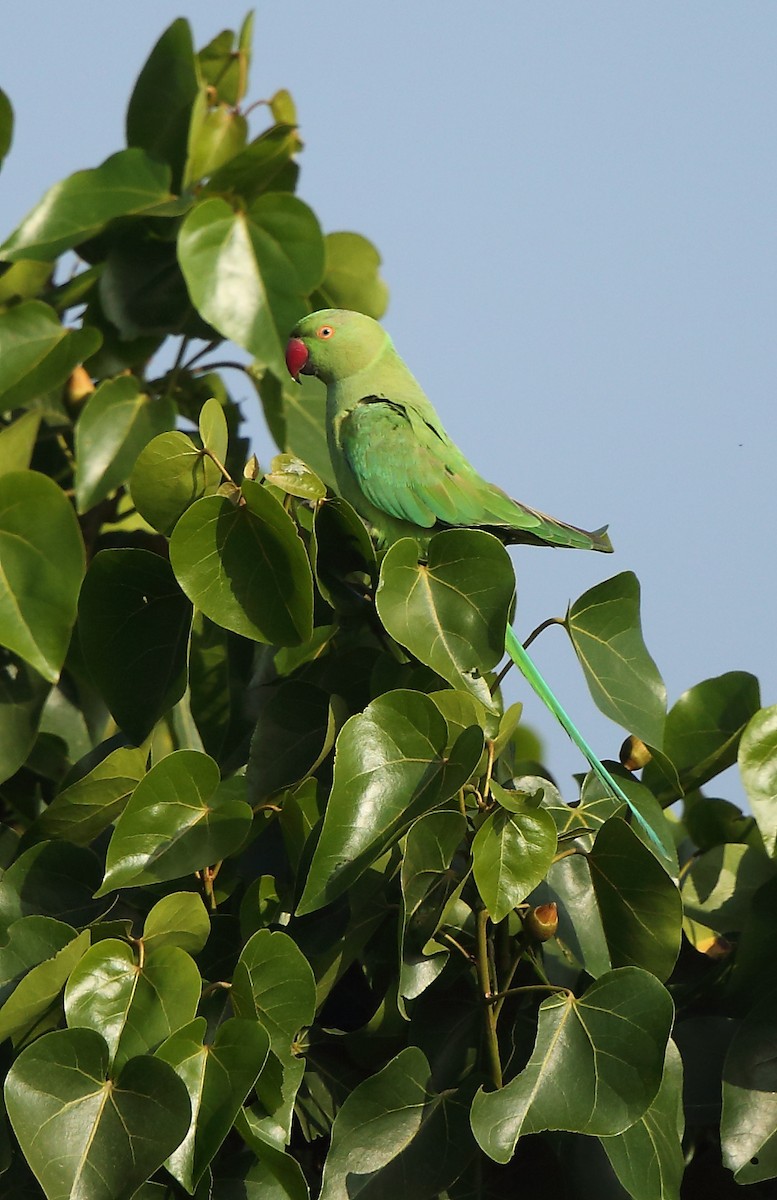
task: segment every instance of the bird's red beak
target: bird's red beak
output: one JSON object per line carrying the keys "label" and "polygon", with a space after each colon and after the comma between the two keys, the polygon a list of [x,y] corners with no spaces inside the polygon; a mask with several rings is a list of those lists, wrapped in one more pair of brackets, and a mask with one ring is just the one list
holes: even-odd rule
{"label": "bird's red beak", "polygon": [[299,382],[299,375],[304,369],[309,357],[309,353],[307,348],[302,340],[298,338],[291,338],[287,344],[286,353],[286,364],[289,371],[295,382]]}

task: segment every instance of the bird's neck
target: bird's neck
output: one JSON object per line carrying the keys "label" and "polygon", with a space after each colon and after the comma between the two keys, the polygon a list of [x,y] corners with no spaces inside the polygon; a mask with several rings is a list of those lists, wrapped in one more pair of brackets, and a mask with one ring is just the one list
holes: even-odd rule
{"label": "bird's neck", "polygon": [[399,399],[420,387],[396,351],[391,340],[388,338],[372,360],[359,370],[329,384],[327,388],[328,405],[330,421],[336,418],[342,419],[361,400],[368,395]]}

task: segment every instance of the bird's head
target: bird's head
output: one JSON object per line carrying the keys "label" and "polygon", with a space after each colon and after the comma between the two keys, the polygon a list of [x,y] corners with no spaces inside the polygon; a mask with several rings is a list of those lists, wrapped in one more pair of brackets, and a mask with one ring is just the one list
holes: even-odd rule
{"label": "bird's head", "polygon": [[300,374],[316,375],[326,383],[342,380],[362,370],[373,362],[391,342],[389,336],[375,320],[363,314],[348,310],[324,309],[302,318],[293,329],[286,350],[286,364],[291,375],[298,382]]}

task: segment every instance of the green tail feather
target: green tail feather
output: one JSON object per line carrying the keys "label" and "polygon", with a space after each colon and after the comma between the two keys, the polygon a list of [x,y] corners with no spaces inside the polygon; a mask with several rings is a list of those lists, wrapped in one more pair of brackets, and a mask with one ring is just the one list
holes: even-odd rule
{"label": "green tail feather", "polygon": [[548,708],[558,720],[576,746],[580,749],[598,778],[617,800],[626,804],[658,849],[663,851],[662,845],[656,833],[595,754],[564,709],[542,676],[512,629],[508,624],[505,637],[505,649],[512,660]]}

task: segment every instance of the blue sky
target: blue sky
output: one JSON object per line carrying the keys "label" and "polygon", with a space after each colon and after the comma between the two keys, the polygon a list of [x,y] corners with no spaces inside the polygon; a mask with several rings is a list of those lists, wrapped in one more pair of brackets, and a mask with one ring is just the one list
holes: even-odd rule
{"label": "blue sky", "polygon": [[[777,702],[775,635],[777,488],[775,483],[777,352],[777,262],[775,154],[777,7],[771,0],[685,0],[682,4],[641,0],[418,2],[297,4],[259,3],[250,100],[288,86],[297,101],[305,144],[300,192],[328,229],[358,229],[378,244],[392,296],[385,324],[453,436],[479,469],[522,501],[589,528],[610,521],[614,556],[517,549],[518,629],[524,635],[597,581],[631,569],[642,580],[644,633],[673,699],[698,680],[737,668],[760,675],[764,704]],[[61,6],[33,0],[3,9],[0,32],[6,50],[0,80],[17,112],[14,146],[0,177],[0,219],[5,236],[50,184],[77,169],[95,165],[122,145],[124,110],[135,78],[157,36],[176,15],[190,18],[199,44],[242,19],[243,7],[141,0],[128,7],[80,0]],[[539,665],[602,755],[616,755],[621,733],[594,710],[563,631],[551,629],[533,647]],[[564,787],[581,760],[528,695],[526,713],[547,739],[549,763]],[[739,782],[730,776],[707,791],[739,800]],[[267,458],[269,443],[258,416],[252,423],[260,457]]]}

